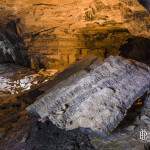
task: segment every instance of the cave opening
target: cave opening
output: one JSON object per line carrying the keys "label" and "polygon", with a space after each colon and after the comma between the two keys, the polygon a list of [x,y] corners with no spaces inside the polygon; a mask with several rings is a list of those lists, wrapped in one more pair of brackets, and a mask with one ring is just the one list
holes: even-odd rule
{"label": "cave opening", "polygon": [[126,58],[128,58],[136,60],[140,62],[142,62],[149,65],[150,63],[150,40],[147,38],[137,37],[133,37],[135,38],[130,38],[126,40],[125,44],[121,45],[120,50],[119,48],[120,54],[120,55]]}

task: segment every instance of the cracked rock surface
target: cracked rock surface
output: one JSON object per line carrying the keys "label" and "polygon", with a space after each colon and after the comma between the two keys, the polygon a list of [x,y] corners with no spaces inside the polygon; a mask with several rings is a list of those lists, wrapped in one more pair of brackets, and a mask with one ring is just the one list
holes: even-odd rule
{"label": "cracked rock surface", "polygon": [[103,136],[108,134],[115,129],[120,122],[125,116],[127,111],[137,99],[145,94],[149,90],[150,84],[150,68],[146,65],[132,60],[128,60],[118,56],[117,57],[111,56],[101,65],[92,65],[89,72],[84,70],[78,73],[73,75],[66,80],[61,82],[54,87],[45,94],[39,97],[39,99],[27,108],[30,113],[39,116],[43,120],[47,118],[60,128],[68,130],[79,128],[85,133],[95,133]]}

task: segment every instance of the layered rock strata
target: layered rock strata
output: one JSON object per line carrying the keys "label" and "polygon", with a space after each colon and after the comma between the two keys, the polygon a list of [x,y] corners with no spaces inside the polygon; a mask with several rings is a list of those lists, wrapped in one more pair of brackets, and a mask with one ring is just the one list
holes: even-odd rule
{"label": "layered rock strata", "polygon": [[[25,44],[28,49],[28,54],[30,55],[31,63],[31,68],[38,68],[43,67],[52,68],[56,67],[62,70],[68,66],[68,65],[73,63],[90,53],[94,53],[99,56],[103,59],[110,55],[118,55],[118,50],[121,45],[130,37],[135,36],[145,37],[149,38],[150,24],[150,17],[149,13],[147,9],[148,5],[141,0],[73,0],[43,0],[41,3],[41,0],[0,0],[1,7],[0,8],[0,24],[6,24],[13,20],[17,20],[19,18],[24,26],[21,33],[23,36]],[[139,1],[142,3],[140,5]],[[19,26],[17,23],[17,27]]]}
{"label": "layered rock strata", "polygon": [[145,94],[149,90],[150,86],[150,68],[146,65],[132,60],[128,60],[121,57],[115,57],[111,56],[101,65],[97,63],[90,66],[89,69],[83,70],[73,75],[67,79],[59,83],[45,94],[40,96],[38,100],[27,108],[27,111],[34,115],[39,116],[43,120],[47,118],[59,127],[68,130],[79,128],[85,133],[95,133],[99,135],[105,135],[107,134],[117,127],[117,126],[124,117],[127,111],[137,99]]}

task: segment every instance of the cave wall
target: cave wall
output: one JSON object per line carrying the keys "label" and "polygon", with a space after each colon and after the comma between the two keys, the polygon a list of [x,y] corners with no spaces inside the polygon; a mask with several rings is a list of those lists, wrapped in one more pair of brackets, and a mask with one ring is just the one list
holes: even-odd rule
{"label": "cave wall", "polygon": [[146,37],[149,38],[150,22],[150,18],[148,10],[140,4],[138,0],[42,0],[0,0],[0,16],[1,14],[0,22],[3,26],[12,20],[21,19],[22,29],[21,33],[24,40],[25,46],[28,50],[28,54],[30,58],[32,68],[38,68],[43,67],[50,68],[54,68],[56,67],[61,70],[67,66],[84,57],[90,54],[99,55],[102,60],[110,54],[118,55],[119,51],[118,50],[121,45],[129,38],[136,36]]}
{"label": "cave wall", "polygon": [[20,21],[21,20],[16,18],[16,19],[8,21],[5,25],[1,25],[0,28],[0,63],[14,63],[28,67],[30,66],[30,58],[28,56],[27,48],[25,46],[24,40],[22,34],[22,26]]}

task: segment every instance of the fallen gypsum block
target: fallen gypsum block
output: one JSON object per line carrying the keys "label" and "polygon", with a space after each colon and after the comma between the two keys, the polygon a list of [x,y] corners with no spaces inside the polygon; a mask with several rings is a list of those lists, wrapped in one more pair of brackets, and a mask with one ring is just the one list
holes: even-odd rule
{"label": "fallen gypsum block", "polygon": [[78,128],[87,133],[95,133],[99,135],[106,135],[115,129],[120,122],[125,116],[127,111],[137,99],[145,94],[149,90],[150,86],[150,68],[146,65],[142,63],[136,61],[130,60],[125,59],[119,56],[111,56],[105,60],[103,64],[92,65],[90,72],[85,70],[79,72],[75,74],[63,81],[59,83],[45,94],[39,97],[40,98],[27,108],[28,112],[34,115],[38,115],[42,119],[47,118],[60,128],[70,130]]}

